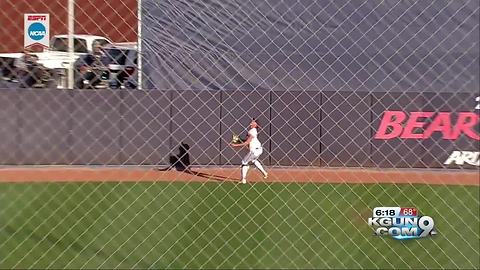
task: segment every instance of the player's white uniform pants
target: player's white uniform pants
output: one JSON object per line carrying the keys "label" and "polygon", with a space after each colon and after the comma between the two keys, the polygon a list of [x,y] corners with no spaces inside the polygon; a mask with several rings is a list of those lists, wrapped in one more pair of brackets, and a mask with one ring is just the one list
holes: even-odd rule
{"label": "player's white uniform pants", "polygon": [[249,168],[249,164],[252,163],[266,176],[267,174],[260,162],[257,160],[263,152],[263,148],[259,147],[251,150],[249,152],[242,160],[242,180],[245,180]]}
{"label": "player's white uniform pants", "polygon": [[242,165],[249,165],[249,163],[252,163],[258,159],[263,152],[263,148],[259,147],[261,148],[256,148],[249,151],[247,155],[242,159]]}

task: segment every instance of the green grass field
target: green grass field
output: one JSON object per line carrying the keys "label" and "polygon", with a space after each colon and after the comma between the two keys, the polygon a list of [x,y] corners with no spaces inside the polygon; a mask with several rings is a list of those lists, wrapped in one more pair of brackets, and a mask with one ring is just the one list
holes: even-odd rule
{"label": "green grass field", "polygon": [[[200,268],[420,268],[479,268],[479,187],[410,185],[282,184],[278,183],[243,185],[228,183],[201,183],[157,182],[150,183],[68,183],[0,184],[1,194],[0,268]],[[439,234],[432,238],[404,241],[375,237],[366,222],[374,206],[416,206],[423,214],[433,216]]]}

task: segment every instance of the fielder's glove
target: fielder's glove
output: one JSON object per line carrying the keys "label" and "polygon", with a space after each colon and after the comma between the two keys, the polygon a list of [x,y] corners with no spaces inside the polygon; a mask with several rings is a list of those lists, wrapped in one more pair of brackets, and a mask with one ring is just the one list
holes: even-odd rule
{"label": "fielder's glove", "polygon": [[241,139],[239,135],[235,134],[233,134],[231,143],[234,144],[240,144],[244,142],[244,140],[242,138]]}

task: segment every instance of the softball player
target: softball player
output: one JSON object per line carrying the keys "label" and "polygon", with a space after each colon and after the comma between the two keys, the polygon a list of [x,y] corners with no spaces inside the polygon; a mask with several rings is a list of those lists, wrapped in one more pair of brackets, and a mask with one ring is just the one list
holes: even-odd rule
{"label": "softball player", "polygon": [[248,137],[245,142],[241,143],[232,143],[231,146],[236,147],[242,147],[248,145],[249,149],[249,153],[242,159],[242,164],[241,177],[242,175],[241,183],[246,184],[246,179],[247,173],[249,169],[249,164],[252,163],[261,171],[265,179],[268,177],[268,173],[264,169],[262,165],[258,160],[263,151],[262,145],[258,139],[258,133],[257,129],[259,126],[254,118],[250,124],[250,129],[248,132]]}

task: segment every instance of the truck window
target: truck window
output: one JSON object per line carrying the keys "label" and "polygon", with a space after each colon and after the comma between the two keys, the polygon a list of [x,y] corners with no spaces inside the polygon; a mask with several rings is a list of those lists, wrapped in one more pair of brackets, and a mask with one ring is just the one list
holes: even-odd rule
{"label": "truck window", "polygon": [[93,41],[92,44],[96,42],[98,42],[102,47],[108,44],[110,44],[110,42],[104,39],[97,39]]}
{"label": "truck window", "polygon": [[130,56],[129,59],[130,60],[129,63],[130,61],[129,65],[133,65],[136,66],[137,64],[137,57],[138,59],[137,52],[135,51],[131,51],[133,52],[128,55]]}
{"label": "truck window", "polygon": [[107,48],[109,49],[104,49],[105,54],[107,55],[110,60],[109,63],[119,65],[124,65],[126,64],[127,56],[128,51],[126,50],[119,49],[113,48]]}
{"label": "truck window", "polygon": [[[50,48],[53,52],[54,51],[68,52],[68,38],[55,38]],[[85,40],[76,38],[75,40],[74,38],[74,51],[77,53],[87,53],[88,51]]]}

